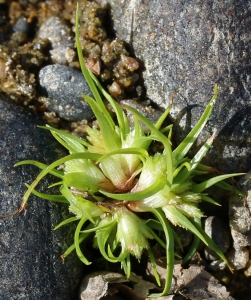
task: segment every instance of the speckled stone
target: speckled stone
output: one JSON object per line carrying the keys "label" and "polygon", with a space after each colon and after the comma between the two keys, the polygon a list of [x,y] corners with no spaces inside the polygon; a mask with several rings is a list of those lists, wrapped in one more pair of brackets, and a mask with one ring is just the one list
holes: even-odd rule
{"label": "speckled stone", "polygon": [[234,245],[238,248],[247,247],[251,247],[251,179],[251,171],[247,175],[240,180],[239,185],[240,190],[244,193],[244,197],[233,194],[230,196],[229,203],[229,220],[232,237],[234,241]]}
{"label": "speckled stone", "polygon": [[[25,211],[15,216],[0,220],[0,251],[1,263],[0,270],[0,300],[19,300],[23,299],[36,300],[74,300],[76,295],[83,266],[79,261],[75,254],[69,255],[63,264],[60,256],[73,242],[74,227],[66,226],[57,231],[53,231],[54,226],[70,215],[66,206],[51,203],[31,196]],[[26,166],[14,167],[15,163],[27,159],[34,159],[46,163],[52,162],[64,154],[63,150],[51,136],[49,132],[36,127],[42,122],[33,113],[18,106],[13,102],[0,99],[0,146],[1,150],[0,171],[0,216],[12,213],[19,208],[25,189],[25,183],[31,183],[36,177],[39,171],[34,166]],[[40,190],[47,192],[47,185],[56,181],[46,180],[40,186]]]}
{"label": "speckled stone", "polygon": [[247,266],[249,259],[249,250],[243,247],[244,248],[238,248],[236,247],[230,251],[227,256],[227,258],[230,264],[234,270],[239,270],[243,269]]}
{"label": "speckled stone", "polygon": [[250,115],[251,111],[250,98],[251,88],[250,65],[250,41],[251,7],[246,0],[187,1],[145,0],[132,1],[124,0],[106,0],[110,5],[117,38],[123,39],[131,45],[136,57],[144,63],[143,78],[148,98],[163,107],[167,107],[172,99],[174,103],[171,113],[174,123],[174,135],[178,143],[198,120],[203,110],[211,97],[213,90],[213,86],[217,83],[220,89],[218,100],[211,118],[205,131],[199,138],[199,144],[210,136],[215,127],[217,131],[214,146],[208,155],[207,163],[213,164],[223,172],[247,171],[251,170],[251,120]]}
{"label": "speckled stone", "polygon": [[56,64],[54,65],[49,65],[41,69],[39,73],[39,81],[42,89],[42,93],[46,96],[42,100],[49,110],[55,112],[63,119],[70,121],[79,121],[85,119],[90,119],[93,117],[93,113],[90,107],[86,101],[80,95],[91,95],[90,90],[81,72],[72,68],[62,65]]}
{"label": "speckled stone", "polygon": [[63,64],[71,63],[75,55],[74,49],[74,45],[71,28],[65,24],[60,18],[54,16],[46,20],[41,26],[38,32],[38,37],[49,40],[51,44],[52,49],[50,50],[51,58],[54,63]]}
{"label": "speckled stone", "polygon": [[[230,239],[231,235],[230,234],[230,230],[227,224],[222,220],[219,217],[211,216],[207,218],[206,217],[205,226],[205,231],[207,234],[215,243],[223,253],[226,253],[230,245]],[[205,251],[204,249],[205,256],[207,260],[215,260],[219,258],[217,254],[209,247],[205,246]]]}

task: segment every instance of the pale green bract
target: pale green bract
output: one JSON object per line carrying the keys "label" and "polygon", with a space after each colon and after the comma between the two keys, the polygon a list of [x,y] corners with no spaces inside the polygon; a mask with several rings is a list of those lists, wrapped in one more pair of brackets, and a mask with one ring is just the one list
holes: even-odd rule
{"label": "pale green bract", "polygon": [[[105,259],[111,262],[121,262],[126,275],[130,278],[130,255],[140,259],[143,250],[148,251],[157,283],[160,283],[156,268],[155,259],[150,247],[151,240],[156,239],[166,250],[167,264],[166,281],[162,294],[151,294],[152,297],[166,295],[170,290],[174,265],[174,233],[170,223],[190,230],[195,236],[191,250],[184,259],[184,263],[189,259],[195,249],[199,239],[209,246],[228,264],[224,256],[212,240],[205,234],[200,225],[200,219],[203,215],[198,207],[198,203],[203,200],[217,204],[214,200],[208,197],[203,191],[210,186],[221,183],[222,188],[235,191],[232,187],[222,180],[241,174],[234,174],[217,176],[213,175],[214,169],[200,163],[213,142],[213,137],[209,138],[193,158],[188,159],[187,154],[209,118],[217,97],[218,90],[216,85],[213,95],[199,121],[178,147],[173,150],[171,144],[172,125],[161,129],[163,122],[171,109],[171,105],[154,125],[131,106],[119,106],[102,87],[94,75],[86,68],[79,41],[78,20],[76,16],[76,36],[77,48],[82,72],[93,94],[94,99],[88,96],[82,96],[90,105],[97,119],[99,128],[86,128],[87,140],[83,140],[70,134],[48,126],[43,128],[51,131],[53,135],[71,154],[54,162],[49,166],[33,161],[23,161],[16,165],[33,164],[43,169],[37,178],[28,188],[19,211],[23,209],[31,193],[45,199],[69,204],[69,209],[75,216],[62,222],[56,228],[71,222],[78,222],[75,233],[73,245],[62,255],[65,257],[75,250],[81,261],[86,264],[91,264],[82,252],[80,246],[90,235],[94,235],[94,246],[98,248]],[[50,195],[40,193],[35,190],[36,184],[49,173],[58,177],[61,195]],[[152,141],[157,141],[163,144],[163,152],[151,156],[148,150]],[[108,101],[114,110],[116,117],[114,121],[104,104],[102,97]],[[134,128],[130,129],[129,123],[125,113],[126,109],[134,115]],[[150,129],[147,134],[139,127],[141,122]],[[144,212],[152,213],[152,220],[144,219]],[[165,235],[164,241],[158,236],[161,229]],[[63,171],[56,170],[61,164],[65,165]],[[204,181],[197,181],[201,174]]]}

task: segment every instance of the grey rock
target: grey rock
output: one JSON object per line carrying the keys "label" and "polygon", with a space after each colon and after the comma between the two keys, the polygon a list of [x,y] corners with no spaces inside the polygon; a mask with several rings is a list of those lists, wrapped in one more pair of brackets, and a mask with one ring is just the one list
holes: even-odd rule
{"label": "grey rock", "polygon": [[22,17],[18,19],[16,23],[12,26],[13,31],[16,32],[22,32],[28,35],[29,34],[30,34],[34,26],[34,24],[27,22],[27,19],[23,17]]}
{"label": "grey rock", "polygon": [[234,241],[234,245],[238,248],[246,247],[251,245],[251,180],[250,182],[251,175],[250,171],[246,176],[241,179],[239,183],[239,189],[244,193],[244,197],[233,194],[230,196],[229,203],[229,220],[231,232],[232,237]]}
{"label": "grey rock", "polygon": [[42,93],[47,97],[42,99],[42,100],[49,110],[55,112],[63,119],[70,121],[79,121],[83,119],[90,119],[93,117],[93,113],[90,107],[86,101],[80,95],[91,95],[90,90],[81,72],[69,67],[61,65],[56,64],[54,65],[49,65],[41,69],[39,73],[39,81],[42,88]]}
{"label": "grey rock", "polygon": [[178,274],[174,274],[176,281],[176,286],[178,286],[178,293],[186,297],[186,299],[201,300],[211,299],[224,300],[234,300],[230,295],[230,294],[226,289],[226,287],[222,286],[213,276],[202,268],[203,267],[191,265],[188,269],[184,269]]}
{"label": "grey rock", "polygon": [[[83,266],[79,261],[75,254],[69,255],[63,264],[60,257],[73,242],[74,228],[68,225],[56,231],[52,231],[54,227],[69,215],[67,206],[52,203],[31,196],[25,211],[12,217],[0,219],[0,255],[1,259],[0,274],[0,300],[7,300],[63,300],[76,299],[79,280]],[[48,164],[65,154],[48,131],[36,128],[41,122],[33,113],[18,106],[11,102],[1,99],[0,104],[0,146],[1,150],[0,171],[0,192],[1,196],[0,207],[0,215],[11,214],[19,208],[25,189],[25,183],[31,183],[39,173],[38,169],[30,165],[14,167],[15,163],[25,159],[34,159]],[[46,180],[40,186],[40,190],[47,192],[46,187],[53,182]]]}
{"label": "grey rock", "polygon": [[246,277],[250,277],[251,275],[251,261],[250,259],[246,266],[244,273]]}
{"label": "grey rock", "polygon": [[73,61],[75,55],[74,46],[71,29],[59,18],[54,16],[46,20],[41,26],[38,32],[38,37],[43,39],[47,39],[51,42],[52,50],[50,50],[51,58],[54,63],[62,64],[66,64]]}
{"label": "grey rock", "polygon": [[174,130],[177,141],[181,140],[199,118],[212,94],[213,86],[217,83],[220,89],[219,98],[205,132],[201,136],[198,142],[199,144],[212,134],[213,128],[218,129],[213,149],[209,153],[207,163],[214,164],[223,172],[244,171],[251,169],[251,141],[249,137],[251,132],[250,78],[250,42],[251,6],[244,0],[238,1],[234,0],[226,1],[219,0],[213,1],[167,1],[137,0],[133,1],[121,0],[107,0],[111,7],[111,12],[116,32],[117,38],[126,40],[131,46],[135,54],[144,64],[143,78],[148,98],[163,107],[167,107],[171,98],[175,101],[171,113],[175,126]]}
{"label": "grey rock", "polygon": [[[231,236],[229,227],[227,225],[223,220],[218,217],[213,216],[209,216],[211,217],[206,218],[205,225],[205,231],[207,234],[216,244],[223,253],[226,253],[230,245],[230,236]],[[204,249],[205,256],[207,260],[215,260],[219,258],[217,254],[209,247],[205,245],[205,251]]]}
{"label": "grey rock", "polygon": [[[174,226],[173,229],[174,231],[177,235],[183,248],[189,245],[191,242],[193,238],[193,234],[189,231],[183,228],[178,226]],[[178,248],[179,248],[179,246],[176,242],[175,247]]]}
{"label": "grey rock", "polygon": [[249,253],[248,249],[244,248],[238,248],[236,247],[230,251],[227,256],[227,258],[230,264],[234,270],[239,270],[243,269],[247,266],[249,259]]}
{"label": "grey rock", "polygon": [[208,268],[213,271],[216,272],[220,270],[224,270],[226,267],[226,263],[224,261],[220,260],[216,260],[212,261],[209,265]]}

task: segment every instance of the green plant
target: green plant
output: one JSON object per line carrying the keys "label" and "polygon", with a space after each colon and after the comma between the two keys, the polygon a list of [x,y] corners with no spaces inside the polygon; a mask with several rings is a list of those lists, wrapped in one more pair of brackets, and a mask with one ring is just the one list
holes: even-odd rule
{"label": "green plant", "polygon": [[[215,201],[207,196],[205,190],[215,184],[225,189],[235,191],[224,179],[242,174],[232,174],[215,176],[213,168],[204,165],[200,162],[206,154],[213,142],[214,136],[210,137],[192,159],[188,159],[187,154],[209,118],[217,97],[218,87],[214,87],[214,94],[197,124],[174,151],[171,145],[172,126],[161,128],[172,106],[167,109],[154,125],[133,108],[125,105],[121,107],[102,87],[94,75],[86,68],[79,43],[78,20],[78,8],[76,16],[76,39],[79,58],[82,71],[95,99],[88,96],[82,96],[90,105],[97,119],[99,128],[93,128],[86,126],[87,139],[84,140],[70,134],[48,126],[42,128],[49,130],[52,134],[71,154],[54,162],[48,166],[36,161],[28,160],[15,164],[19,166],[25,164],[32,164],[43,170],[28,188],[24,196],[19,212],[24,208],[31,193],[45,199],[69,204],[69,210],[74,216],[60,223],[55,229],[72,222],[77,222],[73,245],[68,248],[62,257],[65,257],[75,250],[81,261],[86,264],[91,264],[82,252],[80,246],[90,235],[94,234],[94,246],[98,247],[104,258],[110,262],[121,262],[125,273],[129,278],[131,266],[130,259],[131,254],[140,259],[143,250],[148,251],[155,275],[156,281],[160,284],[154,256],[149,245],[149,240],[154,239],[166,249],[167,265],[166,282],[162,294],[152,294],[151,297],[166,295],[170,290],[174,264],[174,232],[169,223],[180,226],[189,230],[195,235],[193,246],[183,261],[188,261],[200,239],[211,247],[226,263],[230,267],[225,257],[212,240],[205,234],[200,224],[200,219],[203,215],[198,206],[199,201],[207,201],[217,205]],[[52,186],[59,185],[60,195],[43,194],[35,190],[38,182],[49,173],[61,180]],[[162,153],[149,154],[149,147],[154,140],[162,143],[164,149]],[[134,129],[130,128],[124,109],[134,114]],[[101,95],[110,103],[116,118],[112,118],[103,101]],[[141,128],[140,121],[149,128],[149,133],[145,133]],[[161,239],[159,235],[160,230],[164,232],[165,242]],[[144,218],[144,212],[152,215],[151,219]],[[64,167],[63,171],[57,169],[62,163]]]}

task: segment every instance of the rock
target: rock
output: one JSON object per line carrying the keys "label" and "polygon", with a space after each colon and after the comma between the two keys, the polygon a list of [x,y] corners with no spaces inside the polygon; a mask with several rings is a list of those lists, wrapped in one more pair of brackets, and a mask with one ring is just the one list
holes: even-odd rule
{"label": "rock", "polygon": [[207,272],[202,268],[198,266],[193,266],[193,265],[188,268],[181,271],[180,274],[176,274],[177,286],[177,292],[179,293],[188,299],[199,300],[203,299],[204,300],[208,299],[227,300],[234,300],[224,286],[221,285],[211,274]]}
{"label": "rock", "polygon": [[251,261],[250,259],[246,266],[244,273],[246,277],[250,277],[251,275]]}
{"label": "rock", "polygon": [[226,263],[224,261],[220,260],[216,260],[212,261],[209,265],[208,268],[213,271],[216,272],[220,270],[224,270],[226,267]]}
{"label": "rock", "polygon": [[38,32],[38,37],[45,39],[48,39],[51,43],[52,50],[50,50],[51,58],[54,63],[62,64],[66,64],[72,62],[75,55],[73,38],[72,37],[72,32],[70,28],[59,18],[54,16],[46,20],[41,26]]}
{"label": "rock", "polygon": [[28,35],[31,33],[33,28],[34,28],[34,24],[28,22],[26,18],[22,17],[20,17],[17,21],[12,27],[13,31],[16,32],[20,32],[24,33]]}
{"label": "rock", "polygon": [[[215,243],[223,253],[226,253],[230,245],[230,230],[226,223],[224,221],[217,217],[213,216],[206,218],[205,225],[205,231],[207,234]],[[217,254],[209,247],[205,245],[205,251],[204,249],[205,256],[207,260],[215,260],[219,258]]]}
{"label": "rock", "polygon": [[206,131],[201,136],[198,142],[199,144],[212,134],[213,128],[218,129],[214,145],[208,156],[207,162],[216,166],[223,172],[246,171],[251,170],[251,141],[249,137],[251,132],[250,105],[250,53],[249,49],[250,37],[249,29],[251,22],[251,6],[247,6],[245,0],[238,1],[238,4],[235,0],[225,1],[217,0],[213,2],[183,1],[176,1],[168,2],[164,0],[156,1],[147,0],[143,1],[107,0],[110,5],[117,38],[123,39],[130,44],[136,57],[144,63],[143,78],[148,98],[163,107],[167,107],[172,98],[174,103],[171,115],[175,124],[174,132],[178,143],[198,120],[212,94],[213,86],[217,83],[220,89],[218,100]]}
{"label": "rock", "polygon": [[41,69],[39,73],[39,81],[42,88],[42,92],[47,98],[41,99],[50,111],[54,111],[63,119],[70,121],[79,121],[83,119],[90,119],[93,117],[93,113],[90,107],[87,103],[80,95],[91,95],[90,90],[81,72],[69,67],[56,64],[54,65],[49,65]]}
{"label": "rock", "polygon": [[[83,266],[74,253],[65,259],[64,265],[60,256],[73,242],[74,227],[66,226],[56,231],[52,231],[56,225],[68,216],[68,208],[60,204],[54,204],[31,196],[25,211],[12,217],[0,219],[0,253],[1,257],[0,288],[0,299],[5,300],[23,299],[38,300],[67,300],[76,298],[79,281]],[[1,99],[0,104],[0,146],[1,150],[0,171],[0,188],[1,192],[0,215],[6,215],[14,212],[19,208],[25,189],[25,183],[30,183],[37,177],[38,169],[30,165],[14,167],[15,163],[27,159],[34,159],[45,163],[49,163],[63,155],[63,151],[47,131],[36,128],[41,122],[33,113],[18,106],[12,102]],[[47,186],[53,182],[45,180],[39,187],[45,193]]]}
{"label": "rock", "polygon": [[241,179],[239,183],[239,188],[244,195],[244,197],[233,194],[230,196],[229,203],[229,220],[231,232],[232,237],[234,241],[234,245],[238,248],[246,247],[251,246],[251,180],[250,182],[251,175],[250,171],[246,176]]}
{"label": "rock", "polygon": [[243,269],[247,266],[249,259],[249,253],[248,249],[244,248],[239,248],[235,247],[235,249],[233,249],[228,253],[227,258],[229,262],[234,270],[239,270]]}

